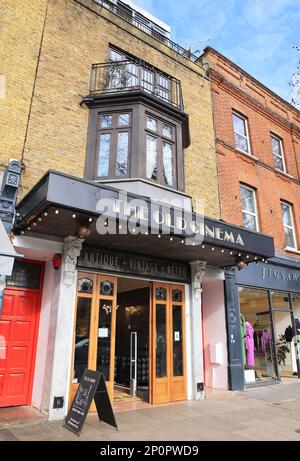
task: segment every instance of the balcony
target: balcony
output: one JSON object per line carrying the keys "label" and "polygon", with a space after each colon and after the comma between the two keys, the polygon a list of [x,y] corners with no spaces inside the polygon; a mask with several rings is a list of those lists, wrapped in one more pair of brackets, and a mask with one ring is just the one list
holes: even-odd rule
{"label": "balcony", "polygon": [[126,60],[121,61],[113,61],[104,63],[92,64],[91,73],[89,94],[92,97],[102,94],[114,94],[141,91],[152,96],[159,99],[165,103],[169,104],[178,109],[184,111],[181,85],[180,81],[159,71],[156,69],[143,63]]}
{"label": "balcony", "polygon": [[178,54],[196,63],[198,56],[190,51],[182,47],[178,44],[171,40],[167,34],[155,24],[144,16],[140,14],[128,6],[121,2],[117,0],[92,0],[103,8],[111,12],[120,17],[132,25],[138,28],[152,37],[165,45],[174,51]]}

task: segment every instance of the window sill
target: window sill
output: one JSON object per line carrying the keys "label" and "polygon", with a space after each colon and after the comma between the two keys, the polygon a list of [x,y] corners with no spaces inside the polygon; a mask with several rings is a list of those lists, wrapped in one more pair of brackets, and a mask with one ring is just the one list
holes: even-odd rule
{"label": "window sill", "polygon": [[294,249],[290,247],[285,247],[285,251],[287,251],[287,252],[295,254],[300,255],[300,251],[296,249]]}
{"label": "window sill", "polygon": [[255,161],[259,161],[259,158],[251,154],[241,150],[235,147],[235,151],[238,153],[242,154],[251,159]]}
{"label": "window sill", "polygon": [[295,178],[291,175],[287,173],[275,168],[275,172],[281,175],[288,177],[289,179],[293,179]]}

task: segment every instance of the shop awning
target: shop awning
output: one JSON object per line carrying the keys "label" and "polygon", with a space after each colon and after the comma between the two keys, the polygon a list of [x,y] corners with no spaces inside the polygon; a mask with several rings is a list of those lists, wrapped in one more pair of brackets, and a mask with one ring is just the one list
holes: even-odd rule
{"label": "shop awning", "polygon": [[0,276],[10,276],[12,272],[15,257],[20,257],[23,255],[20,255],[15,251],[1,220],[0,218]]}
{"label": "shop awning", "polygon": [[[99,215],[99,200],[111,200],[119,204],[119,191],[114,188],[100,183],[92,182],[54,171],[49,171],[23,199],[17,207],[18,216],[14,229],[14,233],[34,237],[45,238],[49,236],[62,239],[70,235],[74,235],[79,224],[85,224],[89,226],[90,234],[86,239],[85,244],[110,248],[114,250],[125,251],[188,262],[198,260],[202,260],[214,266],[223,267],[235,265],[237,258],[242,257],[248,263],[259,260],[267,259],[274,256],[274,245],[271,237],[220,221],[205,217],[201,225],[203,233],[203,241],[200,245],[184,244],[190,238],[185,228],[171,228],[171,232],[164,234],[165,225],[161,223],[159,231],[160,236],[151,234],[151,232],[142,233],[137,230],[135,235],[131,234],[123,235],[124,227],[121,232],[122,217],[116,213],[110,219],[117,222],[118,235],[99,235],[96,229],[96,222]],[[145,204],[144,209],[151,214],[151,206],[150,199],[132,194],[128,194],[126,199],[129,204],[134,200],[143,199]],[[162,222],[165,217],[173,218],[176,210],[160,202],[158,206],[162,215]],[[187,227],[200,218],[194,213],[185,213],[184,217]]]}

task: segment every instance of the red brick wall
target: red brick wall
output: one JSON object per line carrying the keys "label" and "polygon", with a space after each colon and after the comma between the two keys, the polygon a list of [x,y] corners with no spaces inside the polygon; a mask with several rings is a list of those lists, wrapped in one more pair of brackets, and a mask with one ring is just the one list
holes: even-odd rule
{"label": "red brick wall", "polygon": [[[216,138],[216,144],[222,219],[234,224],[243,225],[240,194],[240,182],[244,183],[256,189],[260,232],[274,236],[275,251],[287,256],[300,258],[297,254],[285,251],[285,240],[282,219],[280,201],[287,201],[293,205],[294,219],[298,247],[300,250],[300,184],[299,180],[300,164],[300,113],[292,108],[263,87],[258,84],[234,66],[230,67],[228,61],[223,62],[220,57],[208,52],[206,59],[210,62],[212,81],[212,93]],[[247,117],[251,149],[251,153],[255,158],[238,152],[235,148],[232,115],[233,108]],[[271,141],[271,132],[282,138],[287,171],[287,175],[275,172]]]}

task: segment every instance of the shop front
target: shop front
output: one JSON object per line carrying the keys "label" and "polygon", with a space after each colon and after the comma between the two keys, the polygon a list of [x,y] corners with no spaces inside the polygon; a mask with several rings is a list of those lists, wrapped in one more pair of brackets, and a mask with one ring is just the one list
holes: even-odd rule
{"label": "shop front", "polygon": [[186,353],[185,303],[186,295],[185,285],[190,283],[190,269],[188,264],[154,258],[97,247],[84,246],[77,264],[78,271],[76,301],[76,314],[74,334],[73,365],[71,372],[71,399],[77,389],[78,384],[86,368],[102,371],[105,377],[109,393],[113,401],[127,401],[132,397],[150,403],[162,403],[187,399]]}
{"label": "shop front", "polygon": [[[225,330],[224,268],[231,267],[244,261],[250,263],[274,256],[273,240],[268,237],[159,202],[152,203],[149,198],[127,193],[125,200],[117,189],[55,172],[49,172],[20,203],[17,209],[19,217],[15,225],[15,246],[27,257],[31,255],[45,261],[45,273],[37,347],[32,403],[37,408],[48,413],[50,419],[63,419],[85,368],[103,371],[111,398],[114,403],[126,399],[137,399],[153,404],[190,399],[201,399],[205,397],[204,336],[209,350],[216,352],[215,357],[210,356],[214,369],[211,373],[216,386],[227,365],[227,357],[218,355],[216,331],[211,319],[223,317],[219,326],[224,337]],[[108,211],[99,211],[99,200],[105,198],[105,203],[114,204]]]}
{"label": "shop front", "polygon": [[[240,335],[238,339],[236,361],[229,363],[229,381],[231,389],[240,389],[254,386],[281,382],[284,378],[300,378],[299,360],[300,342],[300,265],[294,260],[272,258],[268,262],[252,264],[240,271],[234,270],[226,275],[227,306],[233,306],[229,294],[231,290],[236,298],[236,305],[235,316],[240,319]],[[229,336],[229,350],[231,348]]]}

